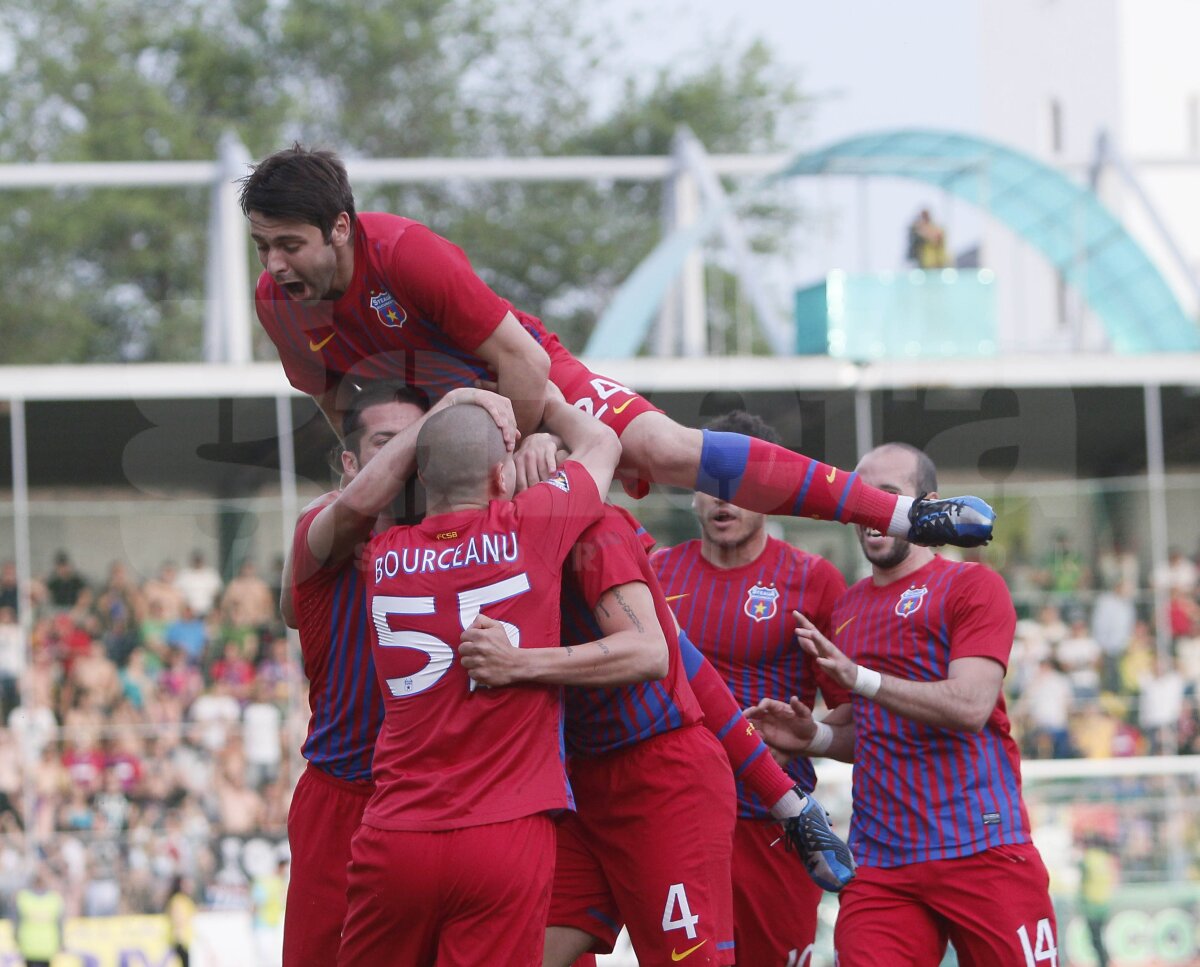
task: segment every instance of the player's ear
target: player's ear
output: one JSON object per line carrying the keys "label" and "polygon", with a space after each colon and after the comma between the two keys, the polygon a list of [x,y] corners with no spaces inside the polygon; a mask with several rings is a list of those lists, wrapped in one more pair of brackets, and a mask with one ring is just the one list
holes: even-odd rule
{"label": "player's ear", "polygon": [[335,219],[331,232],[331,243],[335,245],[345,244],[350,237],[352,225],[350,217],[347,212],[341,212]]}
{"label": "player's ear", "polygon": [[511,496],[511,491],[509,487],[511,471],[509,469],[512,461],[502,460],[493,465],[488,475],[488,493],[489,499],[505,499]]}
{"label": "player's ear", "polygon": [[344,448],[340,454],[343,472],[352,475],[358,472],[359,468],[358,461],[353,451]]}

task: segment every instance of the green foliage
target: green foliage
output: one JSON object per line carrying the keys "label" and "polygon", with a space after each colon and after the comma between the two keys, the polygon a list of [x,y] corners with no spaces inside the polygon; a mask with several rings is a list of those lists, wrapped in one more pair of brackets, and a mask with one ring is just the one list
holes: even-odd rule
{"label": "green foliage", "polygon": [[[221,133],[233,130],[257,158],[295,139],[333,147],[346,157],[388,157],[667,153],[677,125],[687,122],[712,152],[771,150],[792,130],[804,107],[792,81],[779,75],[766,48],[756,44],[715,59],[701,72],[679,76],[665,69],[648,79],[611,77],[612,39],[588,35],[581,27],[581,0],[96,0],[0,1],[0,134],[0,162],[212,159]],[[146,188],[4,192],[0,230],[0,294],[6,363],[200,358],[209,191]],[[360,209],[384,208],[419,218],[461,245],[491,285],[524,309],[540,314],[576,349],[612,292],[659,236],[660,189],[645,183],[471,183],[356,187]],[[593,103],[596,90],[619,91],[608,107]]]}

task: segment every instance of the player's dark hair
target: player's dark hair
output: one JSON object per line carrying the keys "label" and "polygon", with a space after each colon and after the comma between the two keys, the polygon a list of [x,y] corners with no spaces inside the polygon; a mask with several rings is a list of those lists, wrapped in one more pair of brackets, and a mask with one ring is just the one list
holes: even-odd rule
{"label": "player's dark hair", "polygon": [[883,444],[879,449],[890,448],[897,449],[910,454],[915,458],[915,464],[913,481],[917,494],[924,494],[937,491],[938,485],[936,466],[928,455],[921,449],[908,443],[898,442]]}
{"label": "player's dark hair", "polygon": [[364,412],[370,407],[386,403],[409,403],[418,407],[423,412],[428,412],[430,404],[427,394],[421,389],[399,381],[387,380],[370,381],[356,389],[342,415],[342,439],[344,447],[358,456]]}
{"label": "player's dark hair", "polygon": [[253,211],[271,218],[307,223],[319,228],[326,243],[330,241],[337,216],[342,212],[349,214],[352,225],[356,217],[353,196],[344,164],[333,151],[309,149],[297,142],[290,147],[270,155],[253,168],[250,174],[239,180],[241,209],[248,218]]}
{"label": "player's dark hair", "polygon": [[738,409],[723,414],[708,423],[705,428],[709,430],[724,432],[732,432],[754,437],[775,445],[782,445],[781,437],[773,427],[757,415]]}

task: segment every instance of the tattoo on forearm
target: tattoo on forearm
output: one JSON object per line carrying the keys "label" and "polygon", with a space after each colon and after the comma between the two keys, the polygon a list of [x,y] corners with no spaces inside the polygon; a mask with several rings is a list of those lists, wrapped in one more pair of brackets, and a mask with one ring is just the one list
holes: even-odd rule
{"label": "tattoo on forearm", "polygon": [[574,650],[572,646],[565,646],[565,651],[568,657],[572,656]]}
{"label": "tattoo on forearm", "polygon": [[611,615],[601,602],[597,604],[596,608],[600,612],[602,616],[606,618]]}
{"label": "tattoo on forearm", "polygon": [[607,655],[611,652],[609,648],[603,641],[596,641],[597,644],[602,654]]}
{"label": "tattoo on forearm", "polygon": [[613,594],[625,613],[639,633],[644,633],[644,627],[637,615],[629,604],[623,598],[619,590],[614,589]]}

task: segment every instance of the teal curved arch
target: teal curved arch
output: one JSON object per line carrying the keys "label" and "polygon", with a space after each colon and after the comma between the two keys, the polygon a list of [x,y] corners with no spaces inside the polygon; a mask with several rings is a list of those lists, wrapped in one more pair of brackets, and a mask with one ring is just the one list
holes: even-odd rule
{"label": "teal curved arch", "polygon": [[[961,133],[925,130],[900,130],[860,135],[791,159],[783,168],[749,189],[751,195],[782,179],[819,175],[902,178],[924,182],[981,208],[1035,248],[1079,292],[1105,328],[1116,352],[1138,353],[1200,350],[1200,328],[1187,314],[1153,262],[1097,196],[1036,159],[998,143]],[[598,323],[584,352],[587,356],[632,356],[641,344],[666,293],[688,253],[711,235],[725,211],[710,207],[695,224],[666,237],[620,288]]]}

